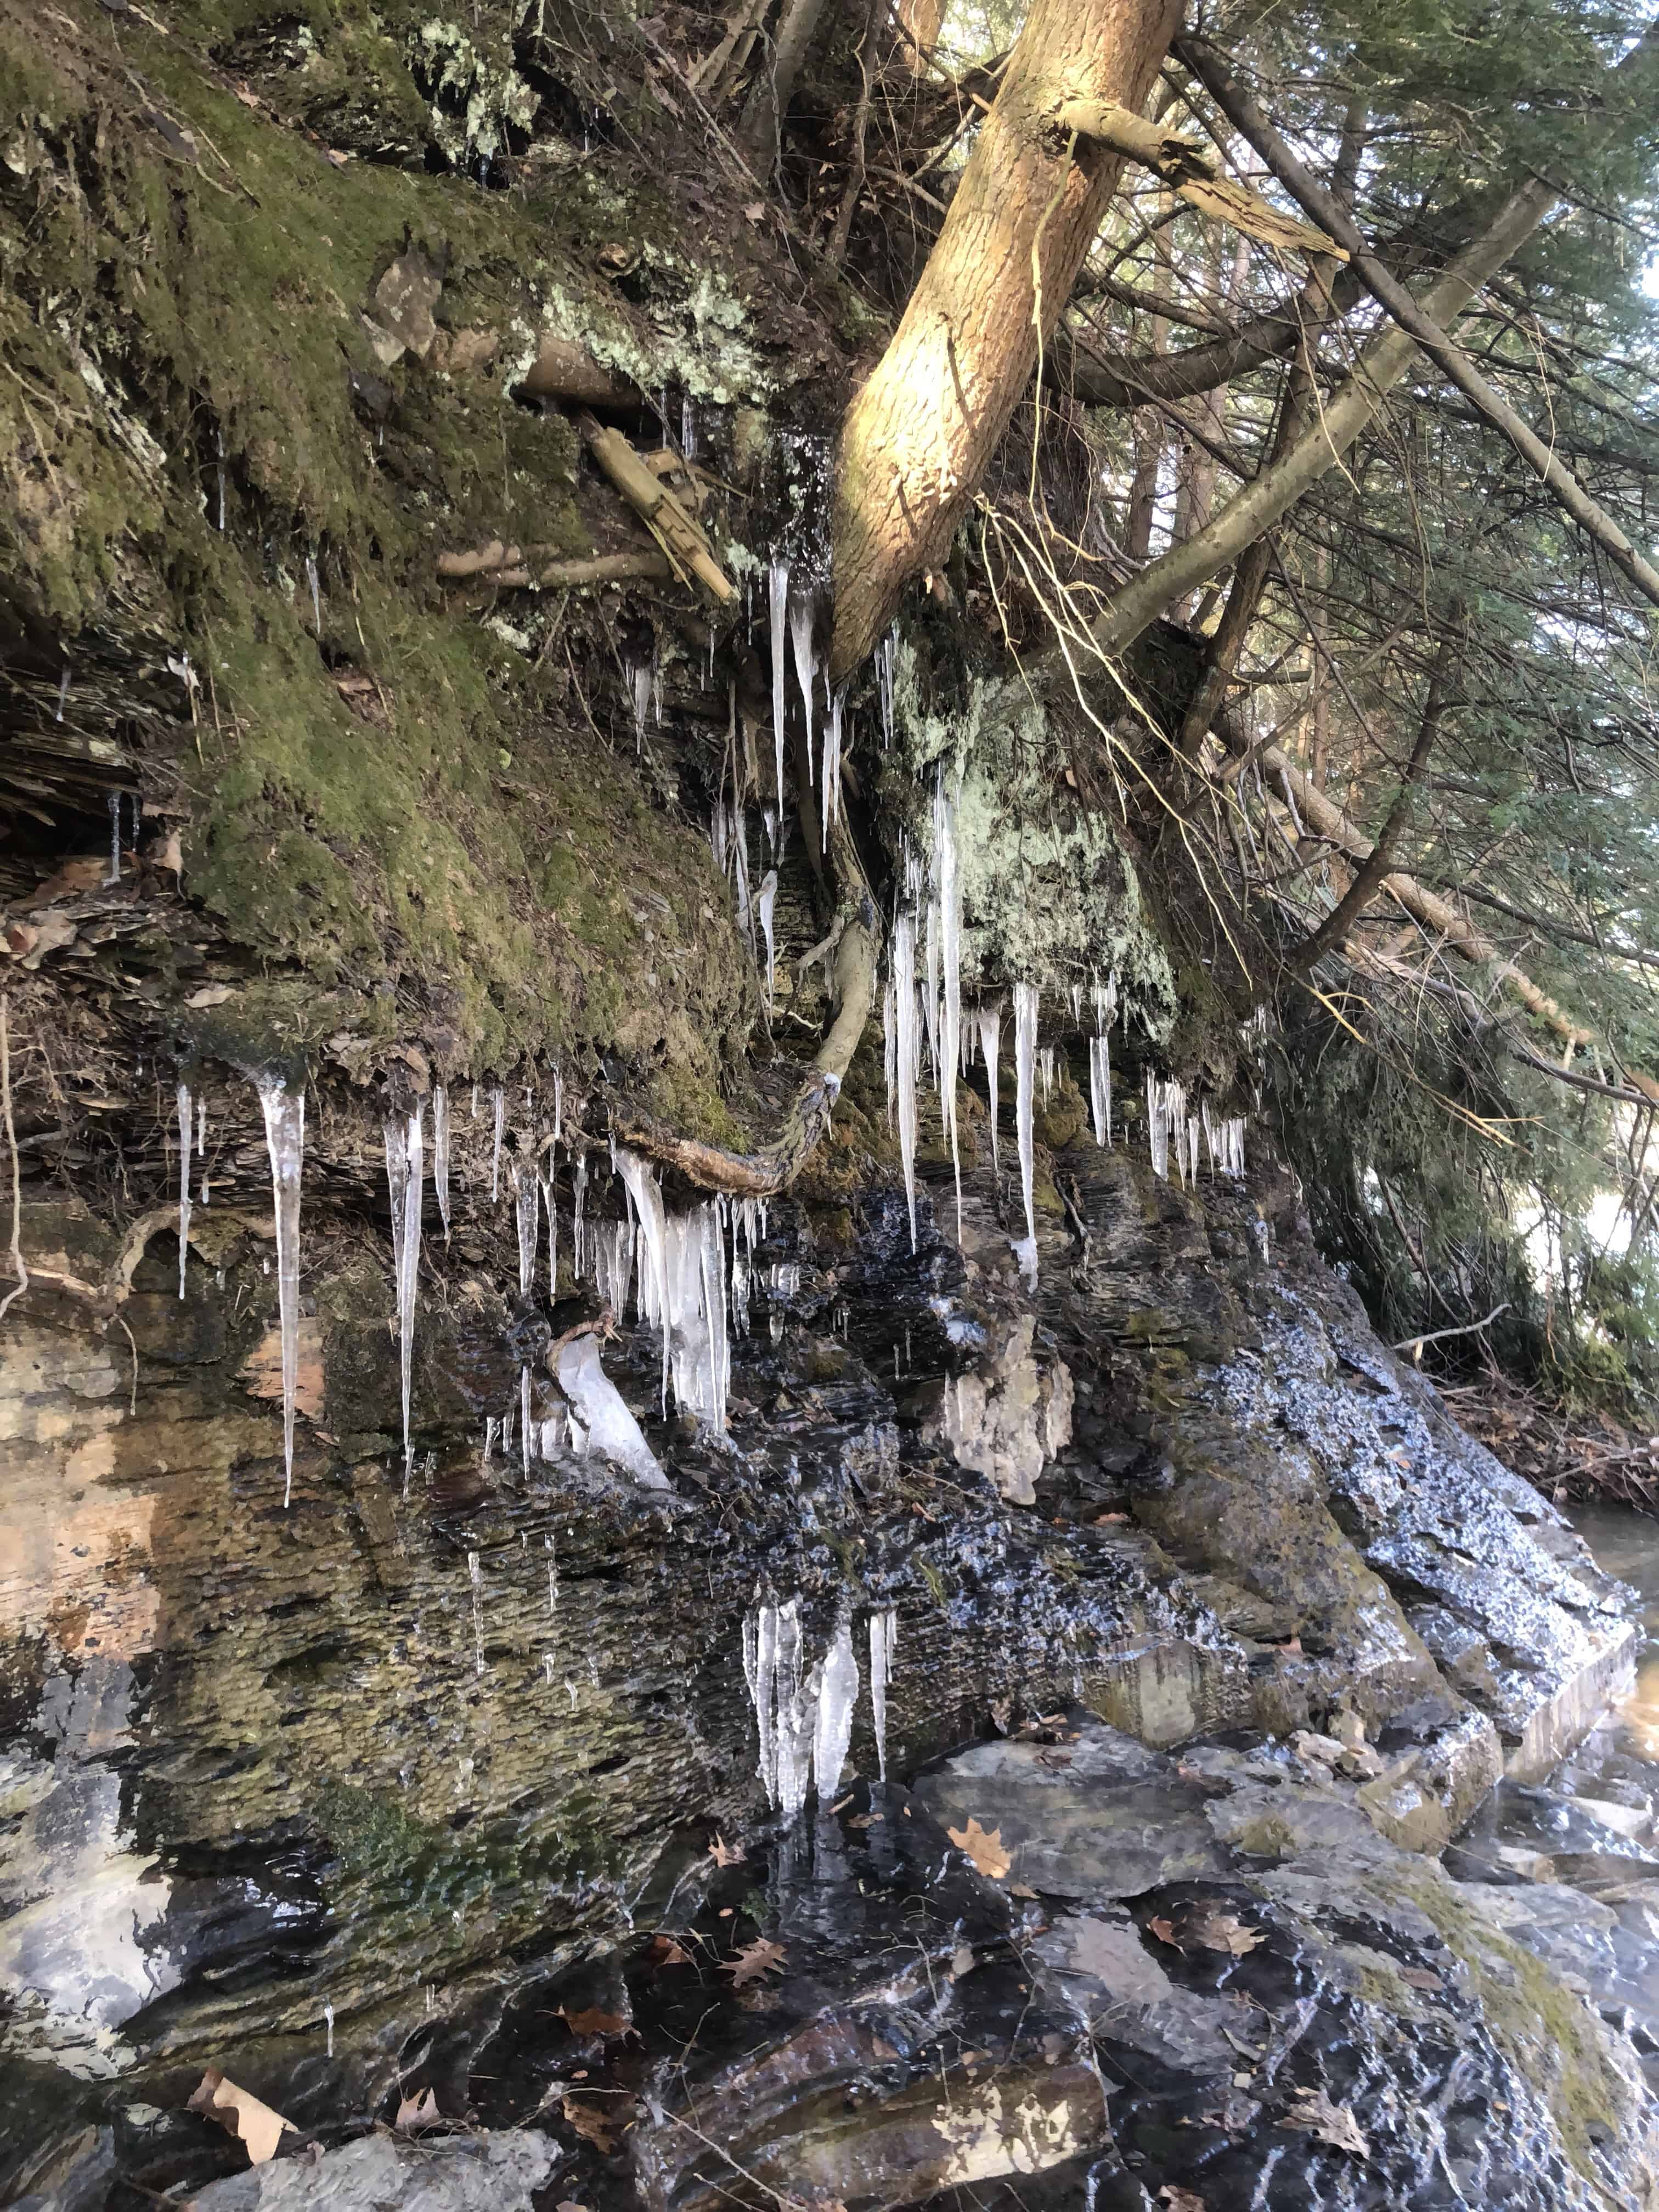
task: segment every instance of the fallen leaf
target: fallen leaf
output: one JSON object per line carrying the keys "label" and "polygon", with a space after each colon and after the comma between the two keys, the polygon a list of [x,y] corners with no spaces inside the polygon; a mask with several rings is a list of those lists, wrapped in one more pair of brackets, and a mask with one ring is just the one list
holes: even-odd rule
{"label": "fallen leaf", "polygon": [[398,2130],[413,2131],[438,2124],[442,2119],[434,2093],[429,2087],[419,2098],[402,2097],[400,2100],[393,2126]]}
{"label": "fallen leaf", "polygon": [[1036,1899],[1038,1893],[1024,1883],[1015,1882],[1009,1885],[1009,1895],[1025,1899]]}
{"label": "fallen leaf", "polygon": [[1174,2185],[1166,2184],[1158,2191],[1158,2201],[1167,2206],[1169,2212],[1206,2212],[1206,2200],[1196,2193]]}
{"label": "fallen leaf", "polygon": [[732,1975],[733,1989],[739,1989],[769,1972],[780,1972],[786,1954],[784,1947],[766,1938],[758,1938],[752,1943],[741,1948],[731,1960],[723,1963],[722,1970]]}
{"label": "fallen leaf", "polygon": [[885,1819],[883,1814],[877,1812],[852,1816],[845,1825],[850,1829],[862,1831],[881,1823]]}
{"label": "fallen leaf", "polygon": [[215,2069],[209,2068],[188,2102],[188,2108],[212,2119],[245,2143],[252,2164],[265,2163],[274,2156],[285,2128],[292,2130],[292,2124]]}
{"label": "fallen leaf", "polygon": [[616,2148],[616,2140],[610,2124],[610,2116],[599,2109],[567,2096],[561,2099],[562,2112],[565,2119],[581,2137],[593,2145],[601,2155],[610,2155]]}
{"label": "fallen leaf", "polygon": [[33,951],[39,939],[39,932],[30,925],[21,921],[9,923],[6,932],[6,943],[13,957],[21,958]]}
{"label": "fallen leaf", "polygon": [[100,887],[110,866],[106,854],[69,859],[21,902],[30,912],[68,896]]}
{"label": "fallen leaf", "polygon": [[708,1853],[715,1861],[717,1866],[723,1868],[741,1863],[746,1854],[740,1849],[726,1844],[718,1831],[714,1838],[708,1847]]}
{"label": "fallen leaf", "polygon": [[659,1933],[653,1938],[647,1954],[647,1960],[653,1966],[659,1968],[678,1966],[688,1966],[693,1963],[690,1955],[680,1943],[670,1936]]}
{"label": "fallen leaf", "polygon": [[590,2212],[590,2208],[578,2203],[572,2200],[561,2200],[556,2209],[556,2212]]}
{"label": "fallen leaf", "polygon": [[757,200],[745,205],[743,211],[746,219],[752,224],[760,222],[764,218],[765,210],[763,202]]}
{"label": "fallen leaf", "polygon": [[573,2033],[580,2037],[615,2036],[628,2033],[632,2023],[623,2016],[599,2007],[570,2010],[562,2006],[558,2009]]}
{"label": "fallen leaf", "polygon": [[1096,1517],[1093,1526],[1103,1526],[1127,1523],[1129,1518],[1128,1514],[1120,1511],[1111,1511],[1103,1513]]}
{"label": "fallen leaf", "polygon": [[1246,1926],[1234,1914],[1222,1911],[1212,1905],[1200,1905],[1191,1910],[1182,1931],[1182,1940],[1205,1948],[1239,1955],[1246,1955],[1266,1939],[1263,1931]]}
{"label": "fallen leaf", "polygon": [[1148,1923],[1150,1930],[1158,1941],[1174,1947],[1176,1941],[1172,1923],[1166,1917],[1152,1917]]}
{"label": "fallen leaf", "polygon": [[1012,1862],[1002,1848],[1000,1828],[988,1832],[982,1830],[976,1819],[969,1816],[965,1831],[946,1828],[950,1840],[968,1856],[978,1871],[991,1879],[1000,1881],[1010,1872]]}
{"label": "fallen leaf", "polygon": [[1370,2147],[1350,2108],[1334,2105],[1325,2089],[1304,2089],[1295,2092],[1299,2102],[1296,2109],[1282,2117],[1279,2125],[1307,2130],[1328,2144],[1368,2160]]}
{"label": "fallen leaf", "polygon": [[143,858],[152,868],[170,872],[177,877],[182,872],[182,851],[180,833],[176,829],[154,839],[143,851]]}
{"label": "fallen leaf", "polygon": [[221,983],[206,986],[190,994],[185,1000],[185,1006],[191,1009],[202,1010],[222,1005],[235,995],[233,987]]}

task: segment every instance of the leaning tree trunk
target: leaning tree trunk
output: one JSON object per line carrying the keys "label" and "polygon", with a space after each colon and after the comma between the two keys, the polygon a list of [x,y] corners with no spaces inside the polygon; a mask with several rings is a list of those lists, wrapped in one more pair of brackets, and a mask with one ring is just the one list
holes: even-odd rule
{"label": "leaning tree trunk", "polygon": [[1030,376],[1038,352],[1063,309],[1118,177],[1121,157],[1099,143],[1068,142],[1054,118],[1062,100],[1095,100],[1139,111],[1176,23],[1180,0],[1036,0],[921,277],[887,351],[848,411],[842,428],[835,499],[836,615],[829,674],[832,688],[844,683],[872,651],[911,579],[943,563],[956,527]]}

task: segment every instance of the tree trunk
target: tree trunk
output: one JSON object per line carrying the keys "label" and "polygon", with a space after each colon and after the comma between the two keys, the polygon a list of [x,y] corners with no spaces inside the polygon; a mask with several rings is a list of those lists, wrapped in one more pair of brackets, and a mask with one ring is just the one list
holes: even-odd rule
{"label": "tree trunk", "polygon": [[769,59],[757,78],[742,119],[739,135],[744,149],[759,170],[769,173],[778,160],[782,125],[796,80],[823,14],[824,0],[786,0]]}
{"label": "tree trunk", "polygon": [[1062,311],[1117,179],[1121,158],[1092,143],[1069,147],[1051,124],[1062,98],[1101,98],[1139,110],[1178,18],[1178,0],[1036,0],[919,283],[884,357],[848,410],[842,433],[835,498],[836,618],[829,672],[832,690],[847,681],[870,653],[913,577],[944,563],[952,536],[1030,374],[1039,349]]}

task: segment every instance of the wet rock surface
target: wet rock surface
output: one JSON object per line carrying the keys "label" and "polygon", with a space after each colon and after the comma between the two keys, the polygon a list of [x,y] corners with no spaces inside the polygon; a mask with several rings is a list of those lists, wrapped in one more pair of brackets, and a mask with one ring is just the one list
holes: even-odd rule
{"label": "wet rock surface", "polygon": [[[405,1493],[390,1281],[359,1239],[312,1232],[305,1282],[308,1368],[291,1511],[282,1510],[281,1426],[261,1357],[276,1316],[267,1222],[229,1209],[197,1217],[182,1304],[169,1236],[137,1260],[124,1337],[46,1294],[16,1310],[0,1363],[0,1419],[12,1474],[0,1510],[4,1827],[0,1832],[0,2026],[13,2101],[0,2136],[0,2190],[90,2125],[141,2188],[229,2176],[240,2157],[180,2108],[210,2063],[322,2137],[427,2082],[448,2115],[549,2127],[573,2154],[591,2139],[544,2098],[556,2067],[528,2027],[562,1978],[611,1959],[637,2019],[618,2088],[638,2101],[623,2202],[689,2206],[714,2185],[684,2130],[653,2118],[705,2064],[759,2164],[854,2204],[912,2202],[927,2154],[989,2191],[1124,2149],[1123,2094],[1152,2094],[1181,2051],[1222,2061],[1188,1954],[1144,1941],[1147,1923],[1238,1887],[1278,1913],[1257,1862],[1351,1869],[1352,1851],[1437,1850],[1504,1770],[1535,1775],[1591,1723],[1631,1647],[1620,1597],[1558,1515],[1457,1431],[1313,1257],[1273,1174],[1186,1194],[1131,1158],[1082,1146],[1063,1157],[1089,1243],[1044,1227],[1036,1305],[1019,1287],[1007,1234],[1018,1190],[967,1170],[962,1249],[929,1231],[914,1255],[898,1193],[774,1208],[734,1350],[727,1438],[663,1416],[659,1340],[634,1328],[598,1350],[669,1486],[648,1490],[599,1457],[485,1443],[485,1422],[520,1410],[524,1361],[537,1425],[560,1405],[546,1348],[592,1302],[564,1273],[556,1306],[510,1310],[479,1273],[483,1244],[423,1297],[416,1338],[413,1471]],[[767,1818],[741,1627],[761,1601],[798,1607],[806,1743],[842,1624],[858,1660],[843,1809],[726,1870],[707,1850]],[[1078,2019],[1115,1973],[1154,1991],[1142,2072],[1095,2102]],[[112,1264],[114,1236],[67,1204],[30,1241],[90,1281]],[[1012,1869],[1000,1885],[972,1875],[933,1819],[1000,1831]],[[995,1988],[944,2060],[961,2139],[935,2140],[940,2021]],[[870,1694],[868,1623],[892,1616],[896,1645],[879,1741]],[[1319,2040],[1385,2034],[1344,1984]],[[1281,2196],[1263,2202],[1436,2203],[1419,2142],[1414,2197]],[[983,1388],[978,1465],[943,1417]],[[914,1775],[964,1742],[963,1762],[870,1801],[871,1777]],[[736,1983],[737,1935],[787,1954]],[[651,1966],[629,1927],[684,1949],[691,1964]],[[1224,1970],[1243,1989],[1279,1954],[1267,1942]],[[858,2185],[836,2185],[831,2139],[858,2142]],[[1108,1725],[1060,1743],[1041,1721],[1067,1711]],[[1291,2130],[1272,2169],[1300,2173],[1315,2138]],[[1526,2170],[1566,2156],[1540,2116]],[[1242,1730],[1283,1740],[1272,1755],[1226,1750]],[[1623,1878],[1633,1842],[1600,1823]],[[671,2016],[682,2073],[661,2072]],[[713,1999],[731,2035],[697,2027]]]}

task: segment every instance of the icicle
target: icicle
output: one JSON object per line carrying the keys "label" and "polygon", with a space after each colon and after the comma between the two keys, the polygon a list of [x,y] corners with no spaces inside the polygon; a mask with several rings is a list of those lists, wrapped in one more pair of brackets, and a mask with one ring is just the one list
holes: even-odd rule
{"label": "icicle", "polygon": [[940,1085],[945,1129],[951,1147],[955,1187],[958,1243],[962,1237],[962,1194],[957,1091],[961,1054],[961,946],[962,896],[957,837],[956,807],[948,794],[942,766],[933,799],[933,862],[935,896],[939,916],[939,951],[944,991],[939,1059]]}
{"label": "icicle", "polygon": [[1103,1031],[1090,1041],[1091,1102],[1093,1127],[1097,1144],[1103,1148],[1109,1146],[1111,1139],[1111,1081],[1109,1039]]}
{"label": "icicle", "polygon": [[177,1085],[176,1100],[179,1139],[179,1298],[181,1303],[186,1296],[186,1265],[189,1228],[191,1209],[189,1190],[192,1121],[191,1098],[188,1085],[181,1080]]}
{"label": "icicle", "polygon": [[1044,1046],[1038,1050],[1037,1063],[1045,1112],[1048,1109],[1051,1100],[1055,1073],[1054,1048],[1051,1046]]}
{"label": "icicle", "polygon": [[1074,981],[1070,987],[1070,993],[1073,1019],[1074,1023],[1081,1021],[1081,1003],[1083,986],[1080,981]]}
{"label": "icicle", "polygon": [[562,1142],[562,1084],[561,1069],[556,1065],[554,1071],[554,1123],[552,1135],[556,1145]]}
{"label": "icicle", "polygon": [[586,1152],[576,1154],[573,1169],[574,1212],[573,1233],[573,1273],[579,1281],[584,1273],[584,1214],[585,1195],[589,1178]]}
{"label": "icicle", "polygon": [[889,1609],[870,1615],[869,1632],[872,1701],[880,1781],[886,1780],[886,1741],[887,1690],[893,1674],[897,1628],[896,1610]]}
{"label": "icicle", "polygon": [[332,2003],[325,2001],[322,2008],[326,2035],[325,2057],[332,2059],[333,2052],[335,2012]]}
{"label": "icicle", "polygon": [[1000,1174],[1000,1142],[998,1131],[1000,1041],[1004,1005],[1000,997],[979,1006],[977,1017],[981,1053],[987,1073],[994,1171]]}
{"label": "icicle", "polygon": [[526,1159],[515,1163],[512,1171],[519,1262],[520,1294],[522,1299],[529,1297],[533,1285],[538,1243],[539,1189],[532,1163]]}
{"label": "icicle", "polygon": [[738,924],[749,938],[752,952],[755,928],[750,881],[746,843],[746,827],[743,808],[740,804],[734,807],[732,845],[734,870],[734,884]]}
{"label": "icicle", "polygon": [[491,1193],[492,1204],[499,1200],[500,1169],[504,1127],[504,1091],[497,1086],[492,1091],[493,1123],[492,1185]]}
{"label": "icicle", "polygon": [[62,667],[57,708],[54,719],[58,723],[62,723],[70,684],[70,667],[66,664]]}
{"label": "icicle", "polygon": [[695,458],[697,450],[695,412],[691,398],[688,395],[683,397],[681,416],[681,452],[684,459],[689,462]]}
{"label": "icicle", "polygon": [[1036,985],[1018,981],[1014,985],[1016,1075],[1017,1079],[1017,1135],[1027,1237],[1015,1249],[1026,1282],[1035,1288],[1037,1278],[1037,1255],[1034,1201],[1033,1081],[1040,994]]}
{"label": "icicle", "polygon": [[776,776],[775,796],[780,822],[783,812],[786,679],[785,657],[789,569],[788,562],[773,558],[769,573],[772,696]]}
{"label": "icicle", "polygon": [[222,431],[216,431],[218,531],[222,535],[226,529],[226,514],[227,474],[225,464],[225,450]]}
{"label": "icicle", "polygon": [[890,969],[882,1000],[884,1050],[884,1069],[886,1100],[886,1121],[890,1132],[894,1128],[896,1081],[896,1047],[894,981]]}
{"label": "icicle", "polygon": [[638,1222],[639,1310],[641,1320],[662,1331],[662,1407],[665,1415],[671,1358],[670,1297],[668,1279],[667,1226],[659,1179],[643,1159],[622,1147],[613,1147],[614,1163],[627,1191]]}
{"label": "icicle", "polygon": [[447,1091],[443,1086],[434,1088],[433,1100],[434,1183],[436,1199],[447,1239],[450,1232],[449,1170],[450,1167],[450,1125]]}
{"label": "icicle", "polygon": [[798,681],[804,697],[805,714],[805,758],[810,779],[811,770],[815,686],[817,672],[812,636],[814,609],[810,594],[793,598],[788,609],[791,644]]}
{"label": "icicle", "polygon": [[757,906],[766,948],[766,1006],[769,1020],[775,988],[775,952],[774,927],[774,912],[778,884],[776,867],[768,872],[761,884]]}
{"label": "icicle", "polygon": [[469,1579],[471,1583],[475,1651],[475,1674],[481,1676],[485,1673],[483,1617],[483,1600],[480,1554],[476,1551],[469,1550],[467,1556]]}
{"label": "icicle", "polygon": [[304,1089],[290,1094],[284,1078],[272,1075],[258,1079],[272,1174],[281,1333],[285,1472],[284,1507],[291,1501],[295,1411],[298,1364],[300,1220],[303,1154]]}
{"label": "icicle", "polygon": [[618,1322],[623,1318],[633,1272],[635,1234],[632,1220],[625,1218],[615,1222],[595,1224],[591,1232],[595,1256],[594,1279],[602,1304],[609,1306]]}
{"label": "icicle", "polygon": [[764,1602],[744,1623],[743,1645],[744,1671],[757,1717],[760,1756],[757,1771],[771,1804],[792,1820],[804,1806],[810,1782],[815,1702],[803,1680],[799,1599],[792,1599],[781,1606]]}
{"label": "icicle", "polygon": [[827,847],[830,829],[838,821],[841,804],[841,764],[843,716],[847,686],[843,686],[831,699],[829,720],[825,730],[822,783],[823,834]]}
{"label": "icicle", "polygon": [[522,1365],[520,1371],[520,1431],[522,1470],[527,1480],[529,1474],[532,1444],[532,1383],[529,1365]]}
{"label": "icicle", "polygon": [[926,915],[926,983],[924,1012],[927,1048],[937,1087],[942,1090],[939,1029],[939,911],[936,896],[927,902]]}
{"label": "icicle", "polygon": [[891,748],[895,726],[895,688],[897,629],[891,627],[878,644],[875,658],[884,751]]}
{"label": "icicle", "polygon": [[413,1339],[422,1224],[422,1143],[421,1109],[417,1108],[410,1115],[387,1119],[383,1128],[391,1207],[401,1373],[401,1399],[404,1462],[404,1497],[408,1498],[412,1466],[410,1419]]}
{"label": "icicle", "polygon": [[320,638],[322,627],[320,611],[319,574],[315,557],[308,553],[305,561],[305,569],[313,610],[313,629],[316,635]]}
{"label": "icicle", "polygon": [[915,1159],[917,1138],[917,1088],[919,1051],[915,980],[915,915],[906,912],[896,919],[890,957],[896,1018],[896,1066],[900,1144],[913,1254],[917,1249]]}
{"label": "icicle", "polygon": [[550,1154],[548,1176],[541,1181],[540,1195],[547,1224],[547,1242],[550,1300],[557,1301],[557,1240],[556,1200],[556,1169]]}
{"label": "icicle", "polygon": [[[544,1548],[548,1554],[548,1602],[550,1619],[556,1615],[558,1586],[556,1546],[554,1534],[550,1531],[544,1534]],[[554,1424],[547,1423],[544,1425],[544,1456],[550,1448],[546,1441],[546,1431]]]}
{"label": "icicle", "polygon": [[836,1628],[823,1663],[813,1735],[813,1775],[821,1809],[829,1809],[849,1750],[854,1710],[859,1693],[860,1677],[849,1621],[842,1620]]}
{"label": "icicle", "polygon": [[121,876],[120,793],[112,790],[108,795],[108,808],[111,822],[111,858],[109,872],[103,880],[105,888],[119,883]]}
{"label": "icicle", "polygon": [[653,691],[653,674],[651,662],[646,661],[628,665],[630,704],[636,732],[636,755],[642,751],[644,730],[647,711],[652,705]]}

